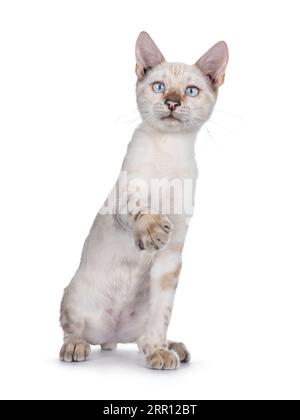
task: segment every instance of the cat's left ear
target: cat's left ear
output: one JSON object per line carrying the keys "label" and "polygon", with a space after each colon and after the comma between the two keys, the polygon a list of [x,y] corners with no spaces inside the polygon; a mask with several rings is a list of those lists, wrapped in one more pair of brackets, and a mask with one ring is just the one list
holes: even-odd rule
{"label": "cat's left ear", "polygon": [[228,61],[229,56],[227,44],[223,41],[220,41],[211,48],[195,63],[198,68],[209,78],[214,88],[217,88],[223,84],[225,75],[225,71]]}
{"label": "cat's left ear", "polygon": [[141,80],[145,77],[146,71],[159,64],[165,60],[162,54],[148,33],[143,31],[139,35],[136,42],[135,55],[136,53],[136,73],[139,80]]}

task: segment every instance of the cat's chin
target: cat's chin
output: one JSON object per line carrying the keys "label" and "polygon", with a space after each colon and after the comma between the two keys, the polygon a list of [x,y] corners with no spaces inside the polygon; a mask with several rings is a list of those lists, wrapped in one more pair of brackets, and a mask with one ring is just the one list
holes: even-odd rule
{"label": "cat's chin", "polygon": [[166,117],[152,121],[152,126],[158,130],[164,132],[175,132],[173,133],[192,131],[197,131],[191,129],[186,122],[184,122],[172,116],[173,117]]}

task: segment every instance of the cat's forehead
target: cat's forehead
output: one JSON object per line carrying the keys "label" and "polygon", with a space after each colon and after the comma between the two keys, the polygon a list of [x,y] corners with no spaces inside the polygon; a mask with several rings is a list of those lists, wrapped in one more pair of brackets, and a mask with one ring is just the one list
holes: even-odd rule
{"label": "cat's forehead", "polygon": [[165,82],[174,83],[186,83],[197,84],[201,85],[206,84],[205,78],[200,71],[195,65],[190,65],[182,63],[173,63],[163,62],[154,68],[149,75],[149,82],[161,81]]}

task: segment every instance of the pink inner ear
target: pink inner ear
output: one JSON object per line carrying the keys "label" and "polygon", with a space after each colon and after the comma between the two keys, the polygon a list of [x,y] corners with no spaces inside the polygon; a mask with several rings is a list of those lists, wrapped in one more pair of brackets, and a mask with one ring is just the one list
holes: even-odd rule
{"label": "pink inner ear", "polygon": [[136,42],[136,50],[135,48],[136,55],[136,59],[137,65],[144,69],[148,69],[157,65],[164,61],[164,57],[154,42],[149,35],[145,32],[141,32]]}
{"label": "pink inner ear", "polygon": [[136,66],[135,71],[137,76],[139,80],[142,80],[143,79],[145,75],[145,71],[144,71],[143,67],[138,64],[136,64]]}
{"label": "pink inner ear", "polygon": [[196,63],[199,69],[213,81],[218,85],[220,85],[223,83],[225,70],[228,62],[228,49],[227,45],[224,41],[220,41],[220,42],[216,44],[201,57]]}

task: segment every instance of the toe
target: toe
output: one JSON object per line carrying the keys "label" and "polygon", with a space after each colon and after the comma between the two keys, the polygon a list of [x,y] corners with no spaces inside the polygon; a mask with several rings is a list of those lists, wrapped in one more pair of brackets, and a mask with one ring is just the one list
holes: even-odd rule
{"label": "toe", "polygon": [[62,347],[65,349],[62,349],[62,360],[66,362],[71,362],[73,361],[73,357],[74,349],[76,344],[74,343],[68,343]]}
{"label": "toe", "polygon": [[169,349],[170,349],[176,352],[180,360],[180,362],[186,363],[190,361],[191,356],[190,353],[186,347],[183,343],[171,342],[169,344]]}
{"label": "toe", "polygon": [[155,351],[155,352],[147,356],[146,360],[147,362],[148,367],[152,369],[156,369],[160,370],[163,369],[164,365],[164,361],[162,355],[157,351]]}
{"label": "toe", "polygon": [[84,361],[85,359],[85,345],[82,343],[77,343],[75,346],[73,356],[73,360],[77,362]]}

